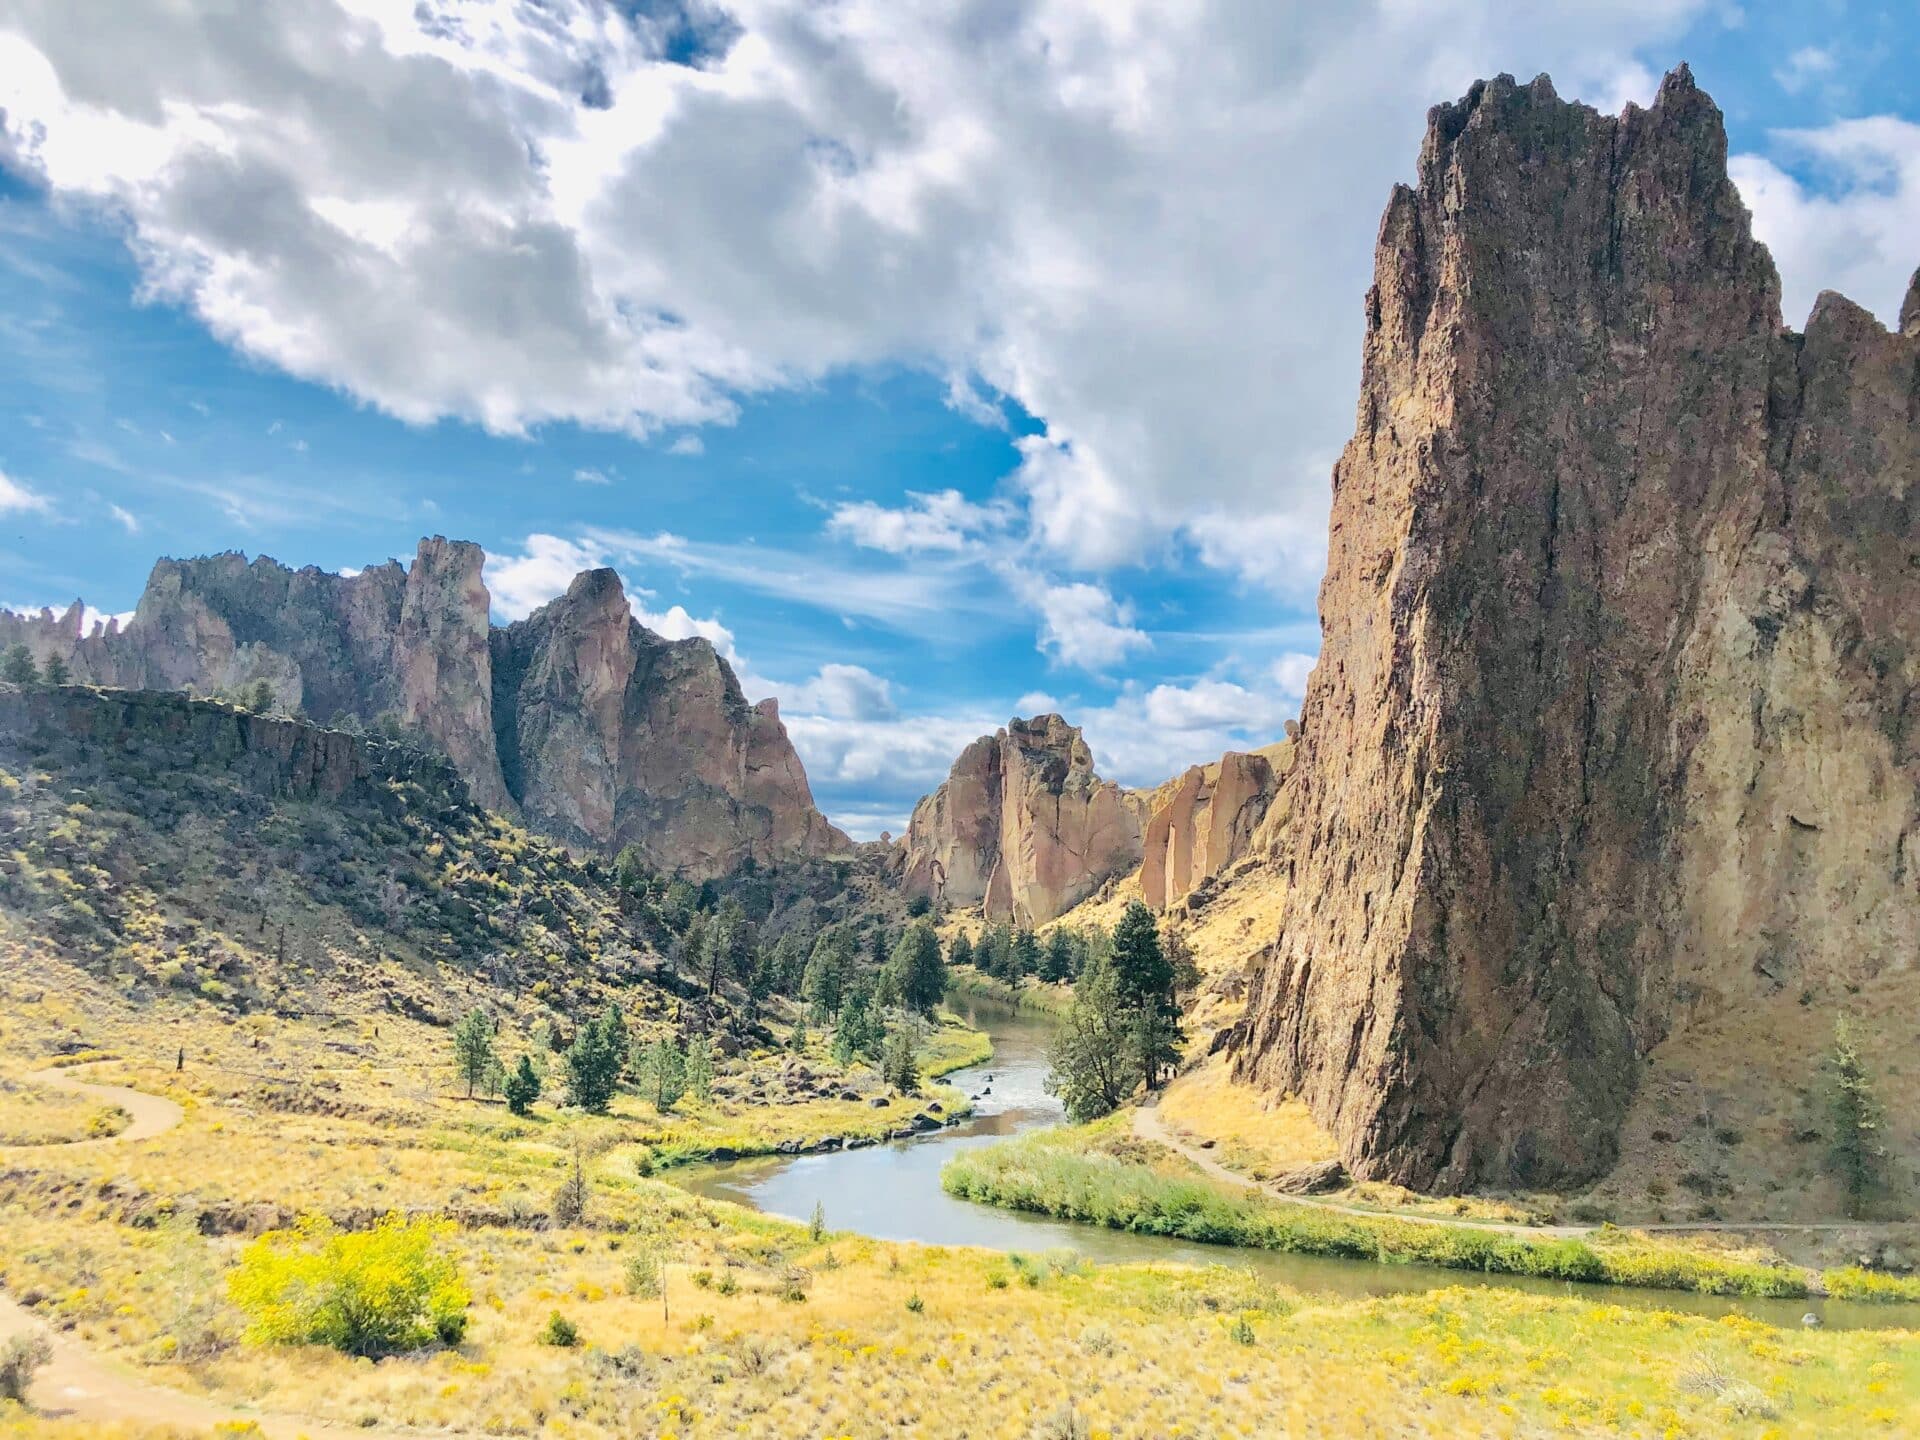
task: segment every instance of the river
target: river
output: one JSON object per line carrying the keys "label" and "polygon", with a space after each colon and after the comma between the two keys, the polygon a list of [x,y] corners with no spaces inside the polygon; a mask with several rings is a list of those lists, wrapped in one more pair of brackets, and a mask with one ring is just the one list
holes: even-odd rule
{"label": "river", "polygon": [[1449,1285],[1488,1286],[1717,1316],[1737,1313],[1795,1328],[1809,1311],[1837,1329],[1920,1325],[1914,1307],[1887,1307],[1818,1299],[1784,1300],[1735,1299],[1607,1286],[1591,1286],[1417,1266],[1385,1265],[1186,1242],[1041,1217],[956,1199],[940,1188],[941,1166],[958,1151],[1065,1121],[1062,1107],[1044,1089],[1049,1024],[1044,1018],[989,1000],[955,996],[950,1008],[991,1035],[996,1052],[991,1063],[945,1076],[943,1081],[976,1098],[971,1119],[941,1131],[885,1145],[795,1157],[766,1157],[680,1171],[674,1180],[692,1193],[804,1222],[820,1204],[830,1227],[892,1240],[1033,1254],[1063,1248],[1094,1262],[1160,1262],[1235,1265],[1299,1291],[1352,1298],[1418,1292]]}

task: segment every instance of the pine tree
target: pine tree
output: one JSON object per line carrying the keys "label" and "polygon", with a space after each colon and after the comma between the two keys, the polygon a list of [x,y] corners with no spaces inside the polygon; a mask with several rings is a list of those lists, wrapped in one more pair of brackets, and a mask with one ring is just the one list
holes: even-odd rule
{"label": "pine tree", "polygon": [[1076,970],[1075,955],[1076,949],[1075,936],[1065,925],[1057,925],[1049,935],[1040,965],[1040,979],[1050,983],[1067,983],[1071,981]]}
{"label": "pine tree", "polygon": [[1141,1078],[1131,1010],[1124,999],[1117,974],[1109,961],[1091,961],[1075,986],[1073,1004],[1056,1031],[1049,1051],[1050,1071],[1045,1088],[1062,1100],[1070,1119],[1079,1124],[1112,1112],[1132,1095]]}
{"label": "pine tree", "polygon": [[45,683],[51,686],[60,686],[68,684],[71,678],[70,670],[65,659],[56,653],[48,656],[45,662],[43,672]]}
{"label": "pine tree", "polygon": [[947,958],[950,966],[972,966],[975,962],[973,945],[967,934],[963,931],[956,934],[950,945]]}
{"label": "pine tree", "polygon": [[1183,1036],[1179,1024],[1181,1012],[1174,994],[1174,970],[1159,939],[1158,927],[1151,911],[1140,901],[1131,901],[1113,935],[1111,962],[1122,1005],[1126,1011],[1137,1064],[1148,1090],[1156,1088],[1163,1073],[1178,1063]]}
{"label": "pine tree", "polygon": [[476,1087],[485,1080],[490,1067],[496,1063],[493,1045],[493,1025],[486,1012],[478,1007],[467,1013],[456,1026],[452,1038],[456,1071],[466,1084],[467,1098],[472,1098]]}
{"label": "pine tree", "polygon": [[815,1024],[830,1023],[841,1008],[852,967],[852,941],[843,930],[834,929],[822,932],[815,944],[803,977],[802,992]]}
{"label": "pine tree", "polygon": [[671,1036],[663,1036],[643,1047],[637,1046],[633,1065],[639,1090],[663,1114],[672,1109],[687,1089],[685,1056]]}
{"label": "pine tree", "polygon": [[1037,938],[1031,930],[1022,928],[1014,935],[1006,978],[1017,987],[1023,980],[1037,974],[1040,967],[1041,952]]}
{"label": "pine tree", "polygon": [[563,1058],[569,1102],[590,1114],[606,1114],[616,1087],[623,1057],[607,1028],[604,1016],[584,1025]]}
{"label": "pine tree", "polygon": [[528,1115],[534,1101],[538,1099],[542,1088],[541,1082],[528,1055],[523,1053],[514,1069],[508,1074],[504,1086],[505,1098],[510,1112],[518,1117]]}
{"label": "pine tree", "polygon": [[24,643],[17,643],[8,649],[3,659],[0,659],[0,679],[22,686],[36,684],[39,678],[39,671],[32,654]]}
{"label": "pine tree", "polygon": [[835,1021],[834,1055],[838,1063],[845,1066],[860,1058],[873,1056],[880,1050],[884,1035],[868,990],[862,986],[849,987]]}
{"label": "pine tree", "polygon": [[257,714],[266,714],[274,708],[276,698],[274,689],[270,682],[263,678],[255,681],[246,693],[243,707]]}
{"label": "pine tree", "polygon": [[902,1027],[893,1031],[887,1038],[882,1052],[881,1069],[883,1079],[902,1095],[914,1094],[920,1088],[915,1039],[908,1028]]}
{"label": "pine tree", "polygon": [[686,1086],[698,1101],[705,1103],[711,1098],[715,1074],[712,1046],[705,1035],[696,1035],[688,1041],[685,1054],[684,1075]]}
{"label": "pine tree", "polygon": [[941,955],[938,938],[930,922],[923,919],[914,922],[903,932],[889,960],[886,972],[899,1004],[922,1015],[932,1015],[944,997],[947,983],[946,964]]}
{"label": "pine tree", "polygon": [[1883,1116],[1870,1076],[1858,1051],[1849,1023],[1843,1015],[1836,1022],[1833,1046],[1826,1059],[1829,1083],[1829,1103],[1834,1127],[1830,1145],[1832,1164],[1846,1194],[1848,1218],[1861,1219],[1869,1196],[1879,1184],[1886,1151],[1879,1139]]}

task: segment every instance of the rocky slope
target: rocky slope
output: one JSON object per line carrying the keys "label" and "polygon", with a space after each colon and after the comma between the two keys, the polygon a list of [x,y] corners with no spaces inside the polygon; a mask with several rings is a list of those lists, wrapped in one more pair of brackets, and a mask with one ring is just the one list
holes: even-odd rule
{"label": "rocky slope", "polygon": [[1336,467],[1321,658],[1307,695],[1280,862],[1291,899],[1237,1045],[1238,1072],[1307,1100],[1358,1174],[1425,1187],[1571,1184],[1607,1168],[1647,1050],[1667,1034],[1778,992],[1803,993],[1821,1027],[1854,987],[1913,962],[1920,945],[1920,327],[1920,276],[1895,335],[1840,295],[1822,295],[1802,335],[1782,327],[1777,276],[1728,177],[1720,114],[1683,68],[1667,78],[1653,107],[1611,118],[1503,76],[1432,112],[1415,188],[1396,189],[1380,229],[1356,432]]}
{"label": "rocky slope", "polygon": [[820,815],[774,704],[748,705],[729,666],[704,638],[667,642],[635,621],[613,571],[587,571],[563,596],[527,620],[493,628],[479,546],[434,537],[422,540],[410,568],[391,562],[347,576],[231,554],[156,564],[131,625],[82,632],[79,606],[64,615],[0,616],[0,646],[24,641],[39,659],[61,653],[77,681],[131,688],[234,692],[265,679],[281,707],[358,728],[387,722],[428,739],[451,758],[478,801],[576,845],[637,845],[654,868],[702,877],[728,872],[744,860],[773,861],[841,852],[849,842]]}
{"label": "rocky slope", "polygon": [[988,918],[1037,927],[1067,911],[1108,879],[1130,872],[1142,858],[1140,809],[1116,783],[1099,779],[1080,731],[1055,713],[1026,720],[1014,718],[1005,729],[975,741],[957,758],[947,781],[915,807],[900,856],[901,882],[906,892],[962,906],[980,904]]}

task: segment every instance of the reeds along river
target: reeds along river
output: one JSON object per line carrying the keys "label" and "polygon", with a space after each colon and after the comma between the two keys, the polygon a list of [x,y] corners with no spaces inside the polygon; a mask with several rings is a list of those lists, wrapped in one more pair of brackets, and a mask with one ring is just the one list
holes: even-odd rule
{"label": "reeds along river", "polygon": [[952,997],[949,1007],[992,1036],[996,1056],[988,1064],[945,1076],[943,1081],[976,1098],[974,1117],[961,1125],[886,1145],[796,1157],[766,1157],[680,1171],[673,1178],[691,1192],[803,1222],[821,1205],[829,1226],[885,1239],[1033,1254],[1069,1249],[1090,1262],[1167,1262],[1234,1265],[1303,1292],[1359,1298],[1463,1285],[1490,1286],[1548,1295],[1576,1294],[1607,1303],[1645,1306],[1713,1317],[1736,1313],[1797,1328],[1807,1312],[1838,1328],[1889,1328],[1915,1325],[1912,1309],[1816,1299],[1774,1300],[1702,1296],[1685,1292],[1643,1290],[1276,1253],[1257,1249],[1206,1245],[1034,1216],[957,1199],[941,1189],[940,1168],[957,1152],[1065,1121],[1062,1106],[1044,1089],[1051,1024],[1043,1017],[979,997]]}

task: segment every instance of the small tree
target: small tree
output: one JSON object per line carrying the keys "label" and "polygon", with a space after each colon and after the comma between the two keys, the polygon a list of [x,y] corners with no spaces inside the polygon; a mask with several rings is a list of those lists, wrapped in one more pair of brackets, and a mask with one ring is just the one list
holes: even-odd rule
{"label": "small tree", "polygon": [[805,1053],[811,1040],[805,1018],[796,1020],[788,1039],[788,1048],[790,1052],[797,1055]]}
{"label": "small tree", "polygon": [[1072,980],[1076,971],[1075,940],[1073,933],[1064,925],[1056,925],[1048,937],[1040,966],[1040,979],[1050,983],[1066,983]]}
{"label": "small tree", "polygon": [[1024,979],[1038,974],[1041,961],[1041,951],[1036,935],[1030,930],[1022,928],[1014,936],[1009,963],[1007,979],[1016,986]]}
{"label": "small tree", "polygon": [[838,928],[822,932],[816,941],[802,978],[802,995],[809,1007],[810,1017],[815,1024],[829,1024],[841,1008],[853,963],[852,938]]}
{"label": "small tree", "polygon": [[914,1036],[905,1026],[893,1031],[887,1038],[883,1052],[881,1068],[884,1081],[903,1095],[916,1093],[919,1087],[919,1076]]}
{"label": "small tree", "polygon": [[453,1045],[456,1071],[466,1084],[467,1099],[473,1097],[475,1089],[485,1081],[491,1068],[497,1063],[493,1045],[493,1028],[491,1020],[484,1010],[476,1007],[468,1012],[457,1025],[453,1034]]}
{"label": "small tree", "polygon": [[39,671],[31,652],[24,643],[17,643],[6,651],[4,658],[0,658],[0,678],[17,685],[32,685],[38,681]]}
{"label": "small tree", "polygon": [[1071,1119],[1078,1124],[1112,1112],[1132,1095],[1142,1076],[1133,1029],[1133,1013],[1124,1001],[1117,975],[1109,963],[1096,961],[1090,963],[1075,988],[1073,1004],[1057,1030],[1049,1052],[1050,1072],[1046,1082],[1047,1091],[1060,1097]]}
{"label": "small tree", "polygon": [[577,1139],[573,1146],[569,1172],[555,1192],[552,1206],[553,1220],[564,1228],[577,1225],[584,1219],[591,1196],[590,1188],[584,1170],[584,1156]]}
{"label": "small tree", "polygon": [[71,672],[65,659],[57,654],[50,654],[45,662],[43,671],[45,682],[51,686],[60,686],[68,684],[71,679]]}
{"label": "small tree", "polygon": [[510,1112],[517,1116],[526,1116],[541,1093],[542,1084],[529,1056],[523,1053],[514,1069],[509,1073],[504,1085],[505,1098]]}
{"label": "small tree", "polygon": [[920,918],[906,928],[889,959],[887,971],[891,979],[893,992],[902,1006],[924,1015],[931,1015],[944,997],[947,982],[946,963],[941,954],[938,938],[930,922]]}
{"label": "small tree", "polygon": [[51,1343],[45,1334],[36,1332],[16,1335],[0,1346],[0,1402],[13,1401],[23,1406],[27,1403],[30,1386],[37,1371],[52,1359]]}
{"label": "small tree", "polygon": [[255,713],[265,714],[273,709],[276,698],[274,689],[270,682],[263,678],[255,681],[245,694],[244,706]]}
{"label": "small tree", "polygon": [[685,1052],[684,1073],[686,1087],[698,1101],[704,1104],[711,1098],[715,1074],[715,1068],[711,1044],[705,1035],[696,1035],[689,1040]]}
{"label": "small tree", "polygon": [[971,940],[965,932],[961,931],[955,935],[949,947],[948,962],[950,966],[971,966],[974,962],[974,950]]}
{"label": "small tree", "polygon": [[880,1049],[884,1039],[882,1026],[866,989],[856,987],[848,991],[835,1022],[833,1053],[837,1062],[844,1067],[859,1058],[875,1055]]}
{"label": "small tree", "polygon": [[1862,1218],[1868,1196],[1878,1186],[1886,1151],[1879,1138],[1883,1112],[1845,1016],[1836,1021],[1833,1045],[1826,1058],[1833,1132],[1830,1145],[1831,1161],[1846,1195],[1849,1218]]}
{"label": "small tree", "polygon": [[608,1109],[618,1081],[622,1056],[606,1026],[603,1018],[584,1025],[563,1058],[569,1102],[590,1114],[604,1114]]}
{"label": "small tree", "polygon": [[669,1111],[687,1089],[685,1056],[670,1036],[663,1036],[643,1047],[636,1046],[633,1068],[639,1090],[662,1113]]}
{"label": "small tree", "polygon": [[1156,1087],[1163,1072],[1177,1064],[1183,1037],[1179,1028],[1180,1010],[1174,996],[1174,968],[1160,941],[1157,922],[1149,908],[1137,900],[1130,903],[1113,935],[1111,965],[1122,1007],[1126,1010],[1137,1065],[1149,1090]]}

